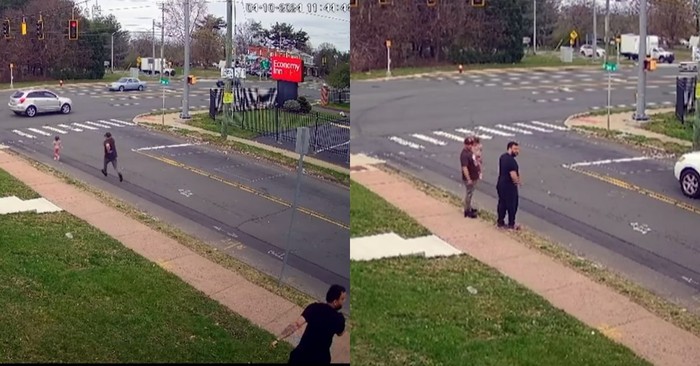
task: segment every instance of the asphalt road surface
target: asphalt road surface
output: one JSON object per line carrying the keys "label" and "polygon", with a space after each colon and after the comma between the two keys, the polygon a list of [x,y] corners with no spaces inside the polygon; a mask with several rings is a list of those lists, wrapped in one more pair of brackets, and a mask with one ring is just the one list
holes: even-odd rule
{"label": "asphalt road surface", "polygon": [[[531,71],[481,73],[404,80],[353,82],[353,117],[351,127],[352,153],[364,153],[384,159],[390,164],[461,196],[464,190],[460,182],[459,157],[463,138],[471,133],[481,136],[484,145],[485,173],[476,196],[477,201],[490,209],[495,209],[498,158],[510,140],[520,141],[522,153],[518,159],[523,179],[518,220],[569,248],[618,271],[661,295],[678,302],[695,312],[700,312],[700,241],[694,227],[700,218],[700,202],[683,197],[673,174],[673,159],[661,156],[646,156],[633,149],[576,134],[563,126],[563,120],[570,114],[606,106],[607,77],[602,70],[558,71],[541,72]],[[650,105],[670,105],[674,104],[676,67],[662,68],[648,77],[648,101]],[[627,69],[616,73],[612,99],[615,106],[632,105],[636,83],[636,71]]]}
{"label": "asphalt road surface", "polygon": [[[29,118],[16,116],[7,109],[7,102],[0,103],[0,143],[15,151],[34,158],[108,192],[150,214],[202,239],[219,250],[236,257],[276,277],[280,274],[287,244],[295,192],[296,175],[295,171],[248,157],[149,131],[130,123],[135,114],[149,112],[161,102],[147,92],[106,92],[100,87],[79,86],[66,88],[64,93],[73,99],[75,109],[69,115],[53,114]],[[339,283],[349,288],[349,192],[346,188],[304,175],[293,227],[285,281],[318,298],[324,297],[329,284]],[[110,177],[101,175],[103,134],[110,130],[116,139],[120,165],[124,172],[125,182],[119,182],[110,166]],[[55,135],[60,135],[64,146],[60,163],[52,160],[52,140]],[[173,97],[165,100],[172,105],[179,105],[179,98]],[[117,98],[129,98],[123,102]]]}

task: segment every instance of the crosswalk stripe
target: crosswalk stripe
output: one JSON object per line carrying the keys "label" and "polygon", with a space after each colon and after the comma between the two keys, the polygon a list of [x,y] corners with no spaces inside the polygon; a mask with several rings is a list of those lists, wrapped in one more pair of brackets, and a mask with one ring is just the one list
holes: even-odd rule
{"label": "crosswalk stripe", "polygon": [[510,131],[526,134],[524,135],[530,135],[533,133],[532,132],[525,130],[509,126],[500,124],[496,124],[495,127]]}
{"label": "crosswalk stripe", "polygon": [[83,124],[79,123],[71,123],[74,125],[85,129],[92,130],[97,130],[97,128]]}
{"label": "crosswalk stripe", "polygon": [[49,126],[43,126],[43,128],[48,130],[56,132],[62,134],[66,134],[67,132],[63,130]]}
{"label": "crosswalk stripe", "polygon": [[435,145],[442,146],[448,145],[447,144],[447,143],[443,141],[427,136],[420,134],[412,134],[413,137],[424,141],[429,142]]}
{"label": "crosswalk stripe", "polygon": [[26,128],[29,130],[36,133],[46,136],[51,136],[51,134],[41,130],[33,128]]}
{"label": "crosswalk stripe", "polygon": [[90,124],[90,125],[98,127],[105,128],[109,129],[110,127],[110,126],[102,124],[89,121],[85,121],[86,124]]}
{"label": "crosswalk stripe", "polygon": [[32,139],[36,138],[34,136],[26,133],[19,130],[13,130],[11,131],[23,137],[29,138]]}
{"label": "crosswalk stripe", "polygon": [[489,133],[501,136],[506,136],[506,137],[515,135],[501,131],[480,126],[476,128],[478,129]]}
{"label": "crosswalk stripe", "polygon": [[454,140],[455,141],[463,142],[464,141],[464,137],[463,137],[445,132],[443,131],[433,131],[433,134],[450,139]]}
{"label": "crosswalk stripe", "polygon": [[108,121],[104,120],[99,120],[98,122],[100,123],[109,125],[117,127],[125,127],[124,125]]}
{"label": "crosswalk stripe", "polygon": [[62,128],[68,129],[75,132],[81,132],[84,130],[77,128],[64,124],[59,124],[58,126]]}
{"label": "crosswalk stripe", "polygon": [[394,136],[392,136],[388,139],[399,144],[405,146],[418,150],[423,150],[424,148],[423,146],[410,141],[405,140],[401,138]]}
{"label": "crosswalk stripe", "polygon": [[473,131],[461,128],[459,128],[454,131],[461,133],[462,133],[466,135],[472,135],[477,137],[481,139],[485,139],[488,140],[492,139],[492,136],[480,134]]}
{"label": "crosswalk stripe", "polygon": [[567,129],[569,128],[556,125],[545,123],[538,121],[531,121],[531,123],[537,125],[553,129],[563,131],[569,130]]}
{"label": "crosswalk stripe", "polygon": [[117,119],[110,119],[111,121],[122,124],[130,126],[132,126],[136,125],[135,123],[131,122],[129,122]]}
{"label": "crosswalk stripe", "polygon": [[539,127],[528,125],[524,123],[513,123],[516,125],[520,127],[526,128],[541,132],[550,133],[554,131],[550,130]]}

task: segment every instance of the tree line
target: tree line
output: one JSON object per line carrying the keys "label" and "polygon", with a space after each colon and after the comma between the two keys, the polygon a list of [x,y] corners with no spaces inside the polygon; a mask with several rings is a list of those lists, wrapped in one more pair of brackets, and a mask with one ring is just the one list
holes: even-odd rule
{"label": "tree line", "polygon": [[[351,43],[352,53],[351,64],[353,72],[386,67],[386,39],[392,40],[392,67],[432,65],[446,63],[508,63],[519,62],[529,45],[524,42],[533,35],[533,0],[485,0],[485,7],[473,7],[470,0],[437,0],[436,6],[428,6],[426,0],[395,0],[386,5],[380,5],[378,0],[358,0],[358,7],[351,9]],[[536,0],[537,32],[537,48],[555,49],[563,44],[568,44],[570,31],[575,30],[580,35],[576,45],[585,44],[587,36],[592,43],[593,25],[593,8],[591,0]],[[678,40],[700,34],[700,24],[694,0],[648,0],[648,33],[658,35],[669,45],[677,44]],[[610,18],[610,34],[637,33],[639,26],[638,18],[639,0],[611,1]],[[597,5],[597,38],[602,39],[604,35],[605,6]]]}

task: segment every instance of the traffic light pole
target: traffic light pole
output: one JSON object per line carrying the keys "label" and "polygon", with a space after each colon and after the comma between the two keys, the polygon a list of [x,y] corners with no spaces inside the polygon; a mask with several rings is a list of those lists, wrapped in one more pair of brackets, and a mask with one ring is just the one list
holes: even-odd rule
{"label": "traffic light pole", "polygon": [[633,119],[637,121],[645,121],[649,119],[645,114],[645,103],[646,71],[644,67],[647,53],[647,1],[639,1],[639,35],[638,58],[638,80],[637,87],[636,110]]}
{"label": "traffic light pole", "polygon": [[184,0],[184,26],[185,30],[184,61],[184,84],[181,119],[190,119],[189,110],[189,89],[188,78],[190,71],[190,0]]}
{"label": "traffic light pole", "polygon": [[[232,22],[233,14],[233,0],[227,0],[226,7],[226,14],[227,18],[226,20],[227,26],[225,50],[226,54],[226,60],[225,67],[229,70],[232,66],[232,34],[233,26]],[[224,110],[224,117],[221,123],[221,137],[225,139],[227,138],[227,126],[231,119],[231,111],[232,105],[225,102],[223,106]],[[232,79],[226,77],[224,93],[232,93]],[[234,76],[235,78],[235,71]]]}

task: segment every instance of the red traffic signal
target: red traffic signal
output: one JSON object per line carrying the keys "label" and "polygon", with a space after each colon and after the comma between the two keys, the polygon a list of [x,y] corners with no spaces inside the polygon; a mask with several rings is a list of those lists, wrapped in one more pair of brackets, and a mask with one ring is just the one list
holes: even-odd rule
{"label": "red traffic signal", "polygon": [[76,20],[70,20],[69,23],[69,32],[68,36],[69,40],[77,40],[78,38],[78,21]]}

